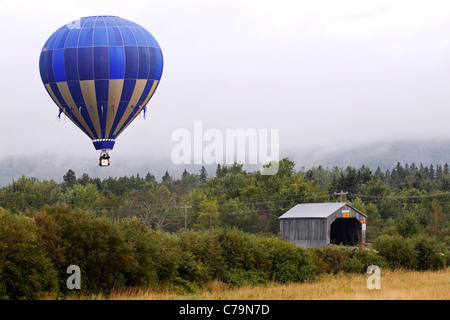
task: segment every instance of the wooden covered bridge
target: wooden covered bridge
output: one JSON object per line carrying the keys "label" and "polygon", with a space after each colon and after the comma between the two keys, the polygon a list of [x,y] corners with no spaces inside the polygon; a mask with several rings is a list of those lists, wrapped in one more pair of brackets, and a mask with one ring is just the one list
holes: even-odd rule
{"label": "wooden covered bridge", "polygon": [[365,239],[365,231],[366,215],[348,204],[344,202],[332,203],[312,203],[298,204],[294,207],[279,217],[281,236],[291,242],[303,247],[308,247],[317,246],[321,247],[333,244],[355,245],[364,243]]}

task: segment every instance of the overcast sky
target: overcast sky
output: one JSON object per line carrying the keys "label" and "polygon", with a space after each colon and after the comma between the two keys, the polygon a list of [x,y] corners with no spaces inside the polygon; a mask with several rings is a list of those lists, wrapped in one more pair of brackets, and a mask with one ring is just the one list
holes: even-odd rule
{"label": "overcast sky", "polygon": [[57,121],[58,109],[45,90],[40,78],[38,64],[41,49],[48,37],[62,25],[85,16],[98,15],[115,15],[136,22],[151,32],[159,43],[164,55],[164,68],[161,82],[150,103],[147,119],[137,118],[117,140],[112,156],[126,159],[138,154],[169,160],[172,147],[171,134],[177,128],[193,129],[194,121],[201,120],[204,128],[233,129],[280,129],[280,157],[315,146],[321,148],[364,145],[394,139],[450,139],[450,1],[324,0],[320,1],[260,0],[110,0],[106,1],[36,0],[1,1],[0,19],[2,47],[0,51],[0,93],[0,158],[12,155],[61,154],[88,157],[93,162],[86,162],[86,167],[96,165],[98,155],[89,138],[68,120]]}

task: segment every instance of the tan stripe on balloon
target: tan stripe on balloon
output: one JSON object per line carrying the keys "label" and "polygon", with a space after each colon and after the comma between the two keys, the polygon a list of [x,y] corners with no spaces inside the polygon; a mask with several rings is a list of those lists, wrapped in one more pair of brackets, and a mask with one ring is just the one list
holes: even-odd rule
{"label": "tan stripe on balloon", "polygon": [[[97,104],[95,86],[95,80],[84,80],[80,81],[80,85],[84,101],[87,109],[90,114],[90,118],[96,131],[98,139],[103,138],[101,133],[101,129],[99,117],[99,112]],[[92,106],[92,111],[90,110]]]}
{"label": "tan stripe on balloon", "polygon": [[92,138],[90,139],[95,139],[95,138],[92,132],[82,116],[81,113],[73,99],[69,88],[67,82],[58,82],[56,83],[61,95],[68,107],[69,108],[68,113],[70,109],[71,111],[71,115],[75,117],[79,122],[83,128],[86,133]]}
{"label": "tan stripe on balloon", "polygon": [[58,100],[52,90],[50,85],[49,84],[45,84],[45,85],[47,89],[50,94],[50,95],[54,101],[58,106],[63,113],[68,117],[69,117],[74,124],[80,128],[80,130],[83,130],[81,126],[77,123],[73,121],[72,120],[70,117],[70,112],[68,115],[68,113]]}
{"label": "tan stripe on balloon", "polygon": [[[157,86],[158,82],[159,81],[155,80],[154,81],[150,91],[148,95],[145,99],[144,102],[135,113],[134,117],[128,122],[126,126],[116,135],[116,137],[122,133],[126,128],[137,116],[142,110],[146,105],[150,99],[154,92]],[[151,81],[150,79],[149,81]]]}
{"label": "tan stripe on balloon", "polygon": [[144,106],[146,105],[152,96],[158,84],[158,81],[156,80],[154,80],[153,84],[150,91],[148,95],[145,99],[143,105]]}
{"label": "tan stripe on balloon", "polygon": [[[145,88],[146,84],[149,80],[145,79],[137,79],[136,82],[133,93],[124,113],[117,126],[114,132],[114,135],[117,136],[117,133],[119,129],[123,126],[125,122],[133,111],[133,107],[138,107],[136,106]],[[137,110],[135,110],[135,113],[137,113]]]}
{"label": "tan stripe on balloon", "polygon": [[110,79],[109,82],[109,94],[108,99],[109,103],[108,107],[106,125],[105,138],[109,138],[111,129],[114,122],[115,117],[117,113],[119,104],[123,89],[124,79]]}

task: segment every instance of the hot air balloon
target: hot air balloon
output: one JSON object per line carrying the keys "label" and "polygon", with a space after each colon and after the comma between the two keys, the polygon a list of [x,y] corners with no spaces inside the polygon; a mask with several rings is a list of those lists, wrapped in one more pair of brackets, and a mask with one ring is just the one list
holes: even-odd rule
{"label": "hot air balloon", "polygon": [[158,43],[148,31],[136,23],[114,16],[93,16],[82,18],[63,26],[51,35],[42,48],[39,64],[41,78],[48,93],[59,108],[59,117],[63,113],[91,139],[96,150],[101,150],[99,165],[104,166],[109,165],[109,151],[113,149],[116,139],[140,113],[146,114],[146,106],[157,88],[162,74],[163,64],[162,52]]}

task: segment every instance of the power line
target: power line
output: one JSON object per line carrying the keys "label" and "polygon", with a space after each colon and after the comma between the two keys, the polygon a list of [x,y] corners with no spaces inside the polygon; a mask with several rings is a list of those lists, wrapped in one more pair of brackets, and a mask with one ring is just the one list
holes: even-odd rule
{"label": "power line", "polygon": [[[273,200],[253,202],[246,202],[214,204],[209,203],[201,204],[192,204],[185,208],[186,205],[175,204],[167,207],[167,209],[172,209],[180,207],[185,209],[186,212],[187,208],[200,207],[206,207],[210,206],[219,207],[250,206],[282,203],[291,202],[301,202],[311,200],[317,200],[321,198],[326,198],[330,195],[312,195],[310,196],[306,196],[281,200]],[[443,196],[450,196],[450,192],[424,195],[400,196],[377,196],[360,194],[356,194],[345,192],[346,193],[340,192],[342,193],[336,193],[333,195],[345,195],[354,197],[365,198],[370,198],[374,200],[387,200],[410,199],[430,198],[434,197]],[[167,203],[155,203],[147,205],[149,207],[162,207]],[[94,211],[99,211],[103,209],[119,209],[116,207],[111,207],[100,207],[94,208]],[[123,208],[119,211],[125,212],[129,212],[136,211],[131,208]],[[436,204],[443,204],[449,202],[439,202]],[[390,205],[394,205],[391,202]]]}

